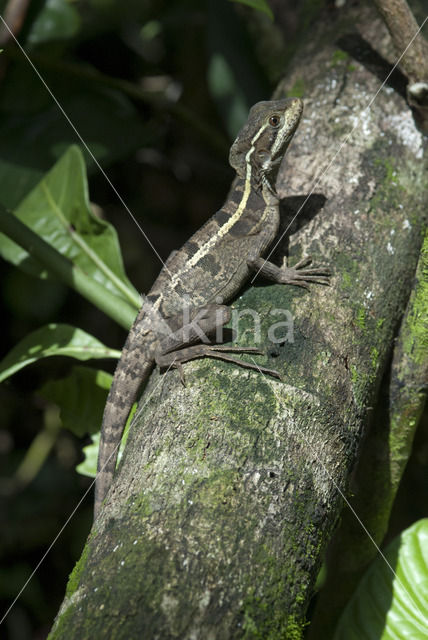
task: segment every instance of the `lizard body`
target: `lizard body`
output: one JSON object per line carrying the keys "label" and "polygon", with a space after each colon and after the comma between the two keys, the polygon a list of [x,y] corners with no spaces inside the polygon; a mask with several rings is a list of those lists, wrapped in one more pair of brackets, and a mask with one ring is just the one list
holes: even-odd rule
{"label": "lizard body", "polygon": [[[193,315],[200,313],[203,326],[210,330],[228,321],[229,316],[224,307],[219,307],[218,302],[227,302],[235,296],[253,272],[258,270],[272,280],[306,287],[310,281],[328,284],[326,269],[303,269],[310,261],[303,261],[294,268],[280,267],[264,261],[262,257],[276,235],[279,224],[279,199],[275,190],[275,182],[280,163],[300,120],[303,104],[299,98],[256,103],[252,108],[247,121],[231,148],[229,161],[238,174],[233,189],[223,207],[176,252],[169,257],[144,302],[129,333],[116,369],[104,412],[100,443],[95,499],[95,517],[110,486],[116,465],[118,447],[126,420],[142,383],[147,377],[156,362],[181,367],[181,363],[197,357],[209,356],[232,361],[251,368],[256,367],[222,354],[226,348],[204,345],[186,346],[197,342],[197,335],[192,331],[185,336],[180,331],[180,316],[183,312],[183,301],[188,301]],[[160,326],[165,321],[176,333],[165,343],[166,330]],[[253,349],[228,348],[227,351],[258,351]],[[210,316],[214,310],[217,317],[215,321]]]}

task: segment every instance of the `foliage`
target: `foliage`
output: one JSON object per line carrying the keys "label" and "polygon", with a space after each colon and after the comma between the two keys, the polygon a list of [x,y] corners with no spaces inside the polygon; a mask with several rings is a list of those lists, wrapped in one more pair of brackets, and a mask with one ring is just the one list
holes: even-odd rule
{"label": "foliage", "polygon": [[[15,210],[15,215],[54,248],[78,267],[117,296],[125,298],[139,308],[139,296],[125,275],[116,232],[112,226],[95,215],[91,209],[88,198],[86,174],[83,158],[78,146],[71,146],[54,166],[41,180],[24,199]],[[52,274],[26,251],[3,235],[0,238],[0,256],[34,276],[47,277]]]}
{"label": "foliage", "polygon": [[57,404],[60,408],[62,425],[80,437],[89,434],[98,434],[108,390],[112,380],[112,376],[104,371],[80,366],[75,366],[66,378],[48,381],[42,388],[40,392],[43,397]]}
{"label": "foliage", "polygon": [[[6,230],[9,209],[25,228],[26,235],[0,234],[0,255],[15,268],[6,272],[3,312],[12,318],[6,333],[11,348],[0,364],[0,380],[13,376],[21,397],[38,386],[42,389],[33,403],[27,401],[15,420],[7,395],[1,405],[8,433],[17,440],[6,467],[12,477],[38,435],[45,433],[37,420],[42,410],[45,423],[54,403],[61,405],[61,422],[74,436],[56,430],[55,454],[39,463],[29,494],[12,496],[10,537],[20,541],[23,529],[34,533],[34,539],[26,539],[28,558],[21,560],[22,550],[5,545],[13,564],[14,552],[19,559],[2,581],[1,597],[12,600],[67,517],[82,493],[81,478],[70,480],[70,469],[77,467],[80,474],[95,475],[98,431],[111,374],[96,368],[65,365],[62,356],[80,361],[119,357],[119,351],[103,344],[113,342],[114,331],[99,310],[123,327],[129,326],[140,299],[132,280],[150,284],[156,269],[122,208],[116,217],[129,265],[135,264],[133,279],[126,275],[115,228],[103,218],[113,213],[113,195],[101,181],[94,158],[126,192],[126,202],[161,245],[165,256],[214,210],[206,192],[218,187],[212,198],[217,204],[231,177],[224,169],[229,141],[239,127],[250,105],[268,95],[271,89],[243,24],[236,16],[232,3],[215,0],[202,9],[198,0],[155,2],[92,0],[77,3],[66,0],[38,0],[31,4],[18,37],[31,62],[11,42],[3,46],[0,103],[0,229]],[[62,548],[47,567],[46,578],[35,577],[20,615],[27,606],[34,626],[40,630],[43,619],[50,622],[61,597],[58,578],[51,579],[58,567],[67,573],[79,555],[91,518],[91,507],[71,531]],[[273,18],[266,0],[234,0],[254,8]],[[74,288],[80,295],[65,293],[58,282]],[[88,145],[90,154],[78,138],[70,121]],[[9,380],[1,389],[7,394],[13,387]],[[348,618],[348,630],[360,622]],[[90,204],[88,178],[91,196],[102,208]],[[48,304],[41,290],[51,292]],[[191,28],[196,38],[184,37]],[[91,443],[81,438],[91,433]]]}
{"label": "foliage", "polygon": [[50,324],[31,333],[21,340],[7,355],[0,363],[0,382],[24,367],[42,358],[53,356],[68,356],[80,360],[86,360],[96,358],[118,357],[120,353],[105,346],[94,337],[79,329],[68,325]]}
{"label": "foliage", "polygon": [[379,555],[372,564],[362,579],[357,589],[343,613],[337,627],[334,640],[394,640],[398,638],[411,638],[415,640],[422,640],[427,637],[428,621],[428,518],[417,522],[400,534],[386,549],[383,557]]}

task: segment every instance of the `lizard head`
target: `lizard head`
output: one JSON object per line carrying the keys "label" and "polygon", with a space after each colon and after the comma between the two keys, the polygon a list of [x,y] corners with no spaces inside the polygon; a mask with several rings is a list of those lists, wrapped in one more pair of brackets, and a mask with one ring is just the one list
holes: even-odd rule
{"label": "lizard head", "polygon": [[274,194],[276,178],[281,161],[299,123],[303,108],[303,102],[298,98],[288,98],[280,100],[258,102],[251,109],[246,123],[241,130],[231,148],[229,158],[230,163],[240,177],[251,182],[257,189],[265,184]]}

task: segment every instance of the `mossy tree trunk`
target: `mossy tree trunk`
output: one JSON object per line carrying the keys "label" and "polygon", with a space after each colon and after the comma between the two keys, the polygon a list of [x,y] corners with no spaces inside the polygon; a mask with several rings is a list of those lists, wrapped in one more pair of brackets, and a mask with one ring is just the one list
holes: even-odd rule
{"label": "mossy tree trunk", "polygon": [[[403,78],[395,73],[368,110],[364,110],[388,72],[389,37],[372,8],[340,13],[341,20],[313,28],[310,42],[298,56],[275,96],[303,95],[306,110],[279,177],[285,229],[313,188],[315,176],[320,175],[313,192],[293,223],[290,235],[275,248],[275,260],[288,253],[292,264],[306,254],[333,271],[331,288],[313,285],[310,293],[294,287],[265,285],[249,287],[233,307],[238,311],[256,310],[261,319],[261,337],[266,356],[253,357],[260,364],[280,371],[282,382],[229,364],[206,359],[185,365],[187,387],[182,387],[177,372],[153,373],[140,402],[119,472],[84,552],[70,580],[68,591],[50,638],[211,638],[301,638],[306,612],[325,551],[339,517],[363,436],[367,432],[383,374],[390,363],[393,342],[411,291],[422,238],[423,184],[423,141],[405,101]],[[239,344],[253,345],[253,318],[247,311],[240,319]],[[267,337],[272,325],[287,321],[273,330],[276,338],[283,332],[284,342],[273,344]],[[335,156],[347,132],[353,132]]]}

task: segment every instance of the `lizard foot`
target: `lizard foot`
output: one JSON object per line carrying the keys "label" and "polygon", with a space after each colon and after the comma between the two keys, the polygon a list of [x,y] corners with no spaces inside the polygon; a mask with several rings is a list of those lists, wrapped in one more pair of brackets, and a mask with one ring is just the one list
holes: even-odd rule
{"label": "lizard foot", "polygon": [[280,267],[260,257],[249,257],[246,262],[251,269],[256,271],[274,282],[282,284],[289,284],[302,287],[308,290],[310,282],[329,286],[330,282],[329,278],[330,272],[326,267],[315,267],[307,268],[312,262],[312,258],[309,256],[302,259],[293,267],[288,267],[286,258],[284,257],[282,266]]}
{"label": "lizard foot", "polygon": [[279,283],[285,284],[289,284],[309,289],[308,284],[311,282],[328,286],[330,285],[330,281],[329,277],[331,273],[329,269],[322,267],[315,267],[307,268],[312,262],[312,258],[308,256],[302,259],[295,264],[294,267],[288,267],[286,257],[284,257],[282,267],[278,268],[275,280]]}

